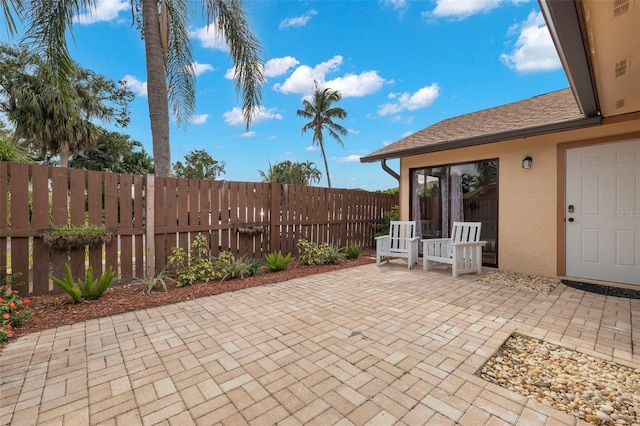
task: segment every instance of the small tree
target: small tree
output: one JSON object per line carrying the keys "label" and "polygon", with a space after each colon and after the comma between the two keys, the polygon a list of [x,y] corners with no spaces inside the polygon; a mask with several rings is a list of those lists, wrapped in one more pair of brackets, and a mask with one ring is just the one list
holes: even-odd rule
{"label": "small tree", "polygon": [[281,162],[277,162],[273,164],[269,163],[269,168],[266,172],[259,170],[258,171],[264,182],[272,182],[286,184],[308,185],[314,182],[320,182],[322,175],[313,162],[308,161],[304,162],[293,162],[286,160]]}
{"label": "small tree", "polygon": [[173,164],[173,173],[175,177],[194,179],[210,179],[212,180],[225,173],[225,162],[213,159],[205,150],[195,150],[192,151],[184,157],[185,163],[178,161]]}
{"label": "small tree", "polygon": [[139,141],[129,140],[129,135],[107,131],[103,129],[97,139],[96,145],[82,151],[72,157],[69,164],[73,168],[83,168],[88,170],[109,171],[117,173],[122,173],[140,175],[144,175],[148,173],[153,173],[154,169],[153,160],[147,153]]}
{"label": "small tree", "polygon": [[123,127],[129,123],[129,104],[134,98],[133,93],[122,84],[84,68],[73,61],[68,81],[72,96],[67,96],[59,90],[49,65],[39,56],[23,47],[15,47],[2,43],[0,47],[0,110],[15,128],[14,139],[26,142],[60,156],[60,165],[66,168],[69,155],[89,146],[95,142],[99,133],[99,128],[93,121],[112,122]]}

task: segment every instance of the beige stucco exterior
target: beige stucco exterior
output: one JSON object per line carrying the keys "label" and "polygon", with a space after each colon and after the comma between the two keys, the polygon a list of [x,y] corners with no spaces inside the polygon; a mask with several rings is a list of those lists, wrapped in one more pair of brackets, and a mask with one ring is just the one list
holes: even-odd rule
{"label": "beige stucco exterior", "polygon": [[[498,158],[499,162],[498,264],[500,269],[549,276],[564,275],[564,153],[567,148],[597,143],[615,142],[640,137],[640,115],[635,114],[625,118],[605,121],[600,126],[584,129],[487,144],[402,158],[400,163],[401,171],[400,195],[401,219],[409,220],[409,170],[415,168]],[[522,169],[522,159],[527,156],[533,157],[533,166],[529,169]]]}

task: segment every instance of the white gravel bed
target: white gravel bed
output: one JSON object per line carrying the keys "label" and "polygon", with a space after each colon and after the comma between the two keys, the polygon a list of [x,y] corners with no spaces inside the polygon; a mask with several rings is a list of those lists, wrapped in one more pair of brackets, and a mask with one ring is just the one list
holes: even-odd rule
{"label": "white gravel bed", "polygon": [[500,270],[490,272],[479,280],[484,283],[494,284],[532,291],[543,293],[549,293],[560,283],[560,279],[555,278],[518,273]]}
{"label": "white gravel bed", "polygon": [[500,386],[573,415],[590,423],[600,425],[640,425],[640,368],[631,368],[561,347],[557,345],[520,335],[514,334],[505,342],[496,355],[489,359],[479,372],[481,377]]}

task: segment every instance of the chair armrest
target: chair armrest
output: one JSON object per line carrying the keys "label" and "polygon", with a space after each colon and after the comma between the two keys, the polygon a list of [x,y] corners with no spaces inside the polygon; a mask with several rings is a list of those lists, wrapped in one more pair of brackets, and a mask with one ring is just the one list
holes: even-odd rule
{"label": "chair armrest", "polygon": [[415,242],[413,241],[418,241],[422,238],[418,236],[415,237],[413,237],[408,241]]}
{"label": "chair armrest", "polygon": [[424,243],[436,243],[449,242],[452,240],[449,238],[438,238],[434,239],[422,239],[421,241]]}
{"label": "chair armrest", "polygon": [[481,246],[485,246],[487,243],[487,241],[479,241],[475,242],[460,242],[452,243],[452,246],[455,247],[466,247]]}
{"label": "chair armrest", "polygon": [[384,236],[375,237],[376,243],[376,250],[377,254],[378,254],[390,251],[391,239],[389,235],[382,235]]}

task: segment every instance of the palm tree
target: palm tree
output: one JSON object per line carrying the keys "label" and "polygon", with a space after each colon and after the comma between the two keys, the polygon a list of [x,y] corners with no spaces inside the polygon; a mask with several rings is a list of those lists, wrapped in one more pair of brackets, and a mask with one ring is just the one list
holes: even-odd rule
{"label": "palm tree", "polygon": [[[191,65],[193,61],[188,27],[189,7],[191,0],[141,0],[147,71],[148,97],[156,174],[160,176],[169,176],[171,172],[169,133],[169,103],[179,125],[186,125],[195,108],[195,77]],[[243,93],[243,109],[245,121],[248,129],[254,112],[262,99],[263,69],[261,47],[249,24],[242,0],[204,0],[203,13],[207,22],[215,23],[216,31],[224,37],[230,48],[230,54],[235,71],[237,93]]]}
{"label": "palm tree", "polygon": [[115,121],[119,125],[126,125],[129,120],[128,104],[133,98],[133,93],[109,79],[81,67],[74,62],[69,84],[77,95],[65,100],[52,78],[50,70],[38,55],[32,53],[23,48],[15,48],[0,43],[0,92],[3,96],[0,100],[0,110],[15,127],[14,139],[23,141],[60,156],[60,165],[66,167],[69,154],[91,145],[96,139],[99,133],[98,128],[92,121],[97,120],[106,122]]}
{"label": "palm tree", "polygon": [[312,96],[312,100],[303,100],[304,109],[297,111],[297,115],[306,119],[311,120],[302,127],[302,134],[309,130],[313,130],[313,144],[319,146],[324,162],[327,180],[329,189],[331,184],[325,149],[323,130],[327,130],[329,134],[343,147],[345,147],[339,135],[347,136],[347,129],[333,121],[335,118],[342,119],[346,118],[347,114],[342,108],[331,106],[341,100],[341,95],[338,91],[328,88],[320,89],[316,83],[315,91]]}
{"label": "palm tree", "polygon": [[[169,176],[171,172],[169,133],[169,104],[179,125],[186,125],[195,108],[195,78],[192,66],[192,56],[188,25],[192,0],[131,0],[133,12],[141,10],[147,69],[148,100],[152,134],[154,158],[157,176]],[[46,57],[50,68],[65,98],[73,98],[74,90],[67,82],[72,72],[73,62],[70,57],[65,38],[67,29],[71,29],[74,16],[96,4],[96,0],[0,0],[7,23],[12,22],[9,4],[18,12],[23,11],[28,23],[26,39],[32,41],[36,49]],[[241,0],[202,0],[204,16],[207,22],[215,24],[216,31],[227,41],[235,71],[237,93],[242,93],[245,124],[249,127],[255,110],[259,105],[262,97],[263,69],[261,45],[253,33]]]}
{"label": "palm tree", "polygon": [[271,182],[285,184],[308,185],[314,182],[320,182],[322,175],[314,163],[309,161],[303,162],[293,162],[286,160],[272,164],[269,161],[269,167],[267,171],[258,170],[263,182]]}

